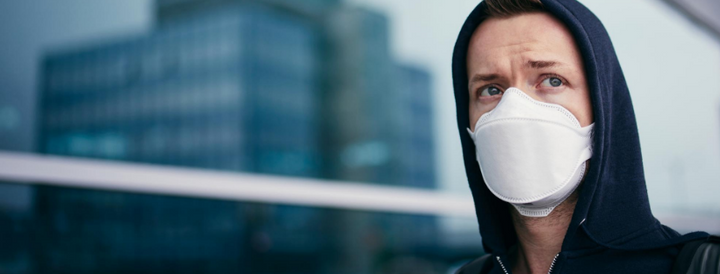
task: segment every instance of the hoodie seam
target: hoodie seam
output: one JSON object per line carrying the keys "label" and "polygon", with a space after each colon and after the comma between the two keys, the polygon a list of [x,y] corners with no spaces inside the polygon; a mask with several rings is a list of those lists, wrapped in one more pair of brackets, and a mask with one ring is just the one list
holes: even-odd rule
{"label": "hoodie seam", "polygon": [[660,224],[656,221],[652,226],[646,228],[640,229],[634,232],[610,241],[607,243],[610,245],[622,245],[642,236],[645,235],[650,232],[658,229]]}
{"label": "hoodie seam", "polygon": [[614,248],[613,246],[621,245],[631,241],[646,234],[651,231],[655,230],[659,227],[659,223],[657,219],[653,225],[645,228],[639,229],[633,232],[608,241],[599,241],[592,233],[588,227],[584,223],[581,227],[585,230],[586,233],[593,241],[609,248]]}
{"label": "hoodie seam", "polygon": [[[703,238],[707,238],[709,234],[702,232],[695,232],[691,233],[672,239],[669,241],[665,241],[655,245],[651,245],[636,247],[635,248],[629,247],[624,247],[620,245],[616,245],[603,242],[599,241],[588,231],[587,227],[582,226],[588,237],[593,241],[599,245],[606,248],[614,250],[623,251],[634,251],[653,250],[665,248],[678,245],[684,243],[694,240]],[[633,239],[638,237],[636,235]],[[630,238],[626,243],[630,240]]]}

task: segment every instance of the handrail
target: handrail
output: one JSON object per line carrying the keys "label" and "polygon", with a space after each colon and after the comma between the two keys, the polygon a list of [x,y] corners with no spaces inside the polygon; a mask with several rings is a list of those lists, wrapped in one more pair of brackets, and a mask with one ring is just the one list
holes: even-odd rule
{"label": "handrail", "polygon": [[[96,160],[25,153],[0,152],[0,181],[8,181],[18,183],[39,184],[153,194],[291,205],[369,211],[442,216],[447,217],[475,218],[474,204],[471,197],[433,190],[367,184],[363,183],[219,171],[154,165],[102,160]],[[712,233],[720,233],[720,220],[716,217],[687,215],[668,212],[657,216],[661,222],[682,232],[702,230]]]}
{"label": "handrail", "polygon": [[20,183],[40,184],[142,193],[266,203],[401,213],[475,218],[474,206],[471,198],[456,194],[444,193],[439,191],[338,181],[207,170],[103,160],[96,160],[25,153],[0,152],[0,179]]}

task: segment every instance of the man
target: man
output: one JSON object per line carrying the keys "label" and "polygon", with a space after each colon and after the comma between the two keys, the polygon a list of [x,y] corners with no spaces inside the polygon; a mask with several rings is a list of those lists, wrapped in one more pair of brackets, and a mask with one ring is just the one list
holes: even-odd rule
{"label": "man", "polygon": [[682,236],[673,230],[660,224],[651,213],[646,190],[637,128],[628,89],[608,35],[599,20],[586,7],[572,0],[486,0],[469,15],[456,42],[453,59],[453,73],[458,125],[462,142],[466,172],[473,195],[484,247],[492,256],[461,268],[458,273],[668,273],[685,242],[708,237],[707,233],[697,232]]}

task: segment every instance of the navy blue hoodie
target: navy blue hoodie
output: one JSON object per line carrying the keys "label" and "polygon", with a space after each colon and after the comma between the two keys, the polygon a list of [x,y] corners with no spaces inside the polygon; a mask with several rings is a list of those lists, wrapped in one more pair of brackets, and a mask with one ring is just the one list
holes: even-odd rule
{"label": "navy blue hoodie", "polygon": [[[567,26],[574,38],[583,58],[593,108],[594,124],[593,154],[588,171],[582,185],[578,201],[559,254],[556,259],[552,273],[668,273],[683,243],[707,237],[707,233],[697,232],[682,236],[673,230],[663,225],[652,215],[647,194],[636,121],[627,85],[609,36],[599,19],[583,5],[574,0],[542,0],[545,10],[557,18]],[[466,130],[469,126],[466,57],[471,36],[486,16],[483,2],[478,5],[468,17],[460,32],[454,49],[452,69],[456,103],[458,128],[463,150],[465,168],[473,196],[484,248],[487,253],[493,254],[490,273],[505,273],[498,262],[497,256],[509,267],[508,251],[517,241],[507,204],[499,200],[486,188],[476,160],[474,145]]]}

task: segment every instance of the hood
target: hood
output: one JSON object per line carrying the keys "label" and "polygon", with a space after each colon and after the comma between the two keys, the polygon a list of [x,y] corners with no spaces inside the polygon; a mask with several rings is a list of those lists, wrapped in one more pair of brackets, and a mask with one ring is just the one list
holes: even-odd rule
{"label": "hood", "polygon": [[[564,251],[578,249],[583,245],[575,239],[580,232],[596,244],[615,249],[634,250],[650,249],[673,245],[708,236],[704,233],[693,233],[683,236],[660,224],[651,213],[646,187],[637,126],[631,99],[626,82],[609,36],[599,19],[583,5],[574,0],[542,0],[545,10],[557,18],[567,26],[574,38],[583,58],[594,115],[593,153],[574,213],[562,247]],[[474,143],[465,131],[469,126],[466,57],[471,36],[486,16],[483,1],[469,15],[460,32],[454,49],[452,68],[457,114],[458,130],[461,140],[466,173],[473,196],[481,235],[486,253],[504,253],[517,242],[507,204],[496,198],[487,188],[476,160]]]}

